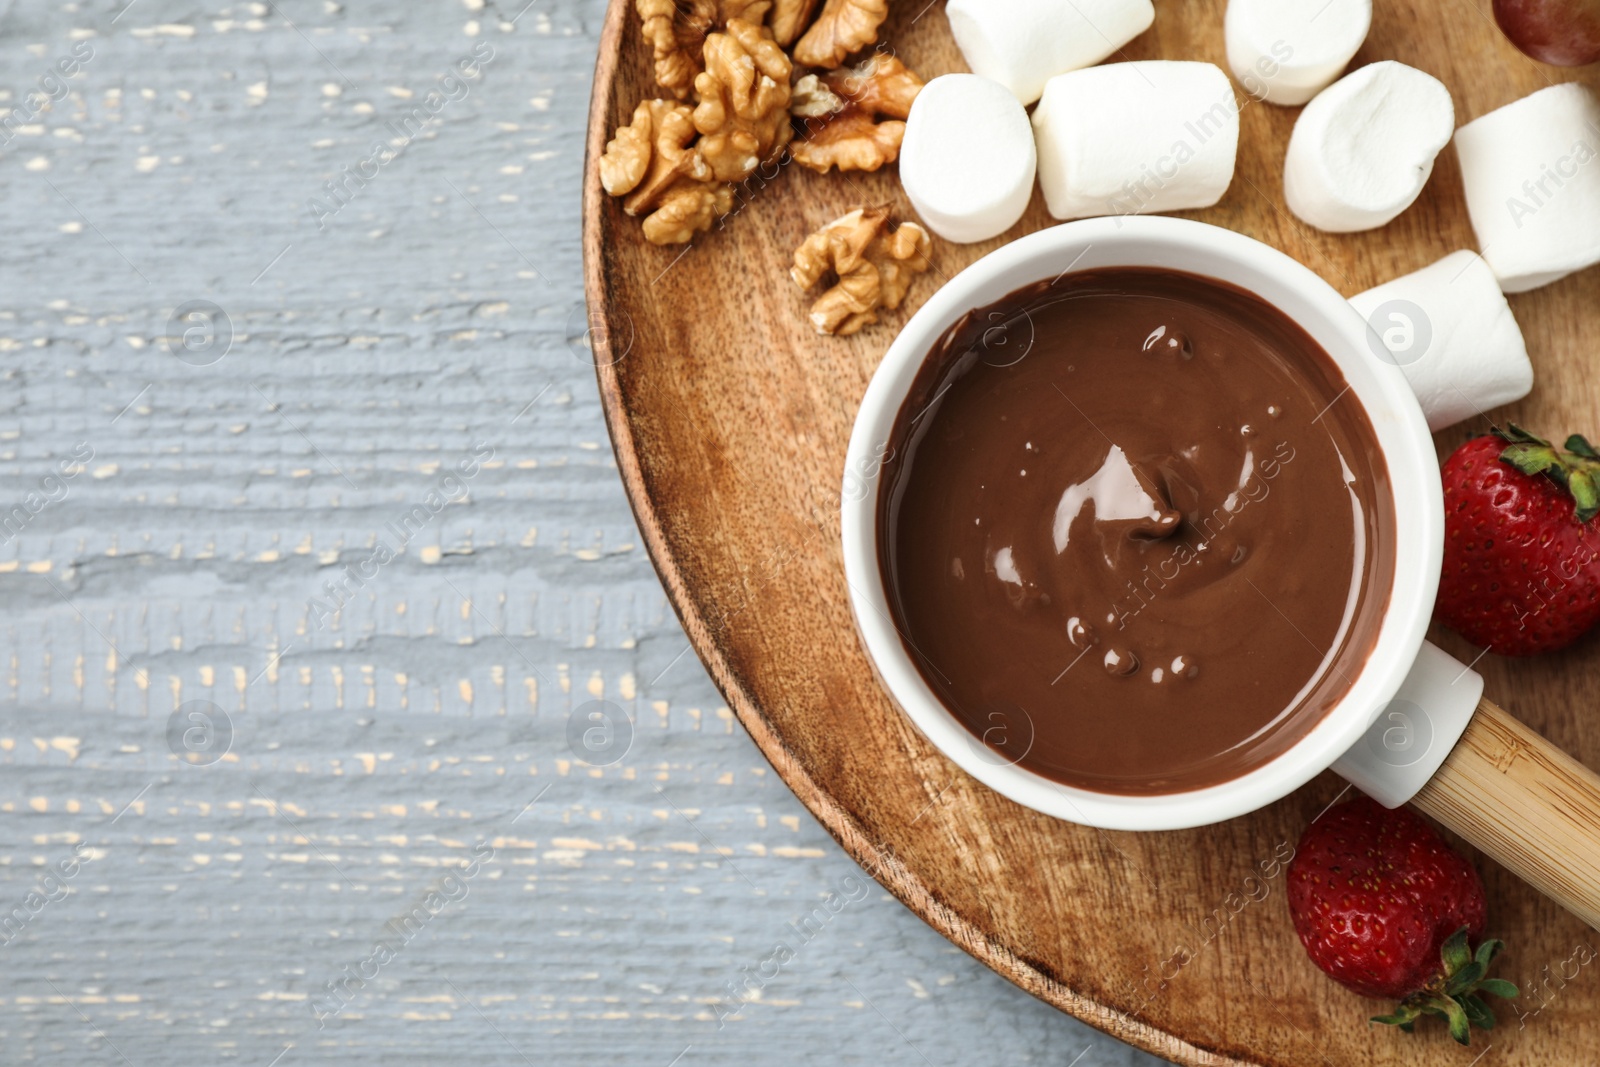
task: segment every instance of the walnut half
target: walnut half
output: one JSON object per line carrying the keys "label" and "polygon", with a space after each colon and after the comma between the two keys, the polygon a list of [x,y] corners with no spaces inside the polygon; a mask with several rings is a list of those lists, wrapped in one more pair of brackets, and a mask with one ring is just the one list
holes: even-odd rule
{"label": "walnut half", "polygon": [[730,19],[741,18],[754,23],[762,21],[771,5],[770,0],[635,0],[635,8],[641,19],[641,36],[651,45],[657,84],[678,99],[686,98],[703,66],[703,47],[708,34],[724,27]]}
{"label": "walnut half", "polygon": [[931,239],[922,226],[906,221],[890,232],[888,207],[861,208],[832,221],[808,237],[795,252],[791,277],[801,289],[810,289],[831,272],[838,280],[813,303],[809,318],[818,333],[845,336],[877,321],[877,308],[897,309],[905,298],[913,278],[930,267]]}
{"label": "walnut half", "polygon": [[689,241],[695,233],[704,230],[732,207],[732,190],[727,184],[714,181],[712,169],[692,142],[697,135],[689,106],[665,100],[640,102],[629,125],[620,127],[599,161],[602,186],[611,195],[624,197],[623,208],[630,215],[645,215],[643,227],[646,238],[655,244],[677,244]]}
{"label": "walnut half", "polygon": [[873,171],[897,158],[911,106],[924,82],[894,55],[875,55],[855,67],[827,72],[818,84],[810,74],[795,85],[796,113],[804,118],[806,131],[790,150],[796,162],[822,174],[831,169]]}
{"label": "walnut half", "polygon": [[787,144],[793,132],[789,117],[791,62],[764,27],[741,19],[731,19],[723,32],[708,35],[704,48],[705,70],[693,81],[698,101],[693,114],[694,125],[702,135],[698,148],[719,181],[740,182]]}
{"label": "walnut half", "polygon": [[838,67],[847,56],[876,41],[878,28],[888,15],[888,0],[826,0],[823,9],[811,26],[792,48],[794,61],[802,66],[830,69]]}
{"label": "walnut half", "polygon": [[820,0],[774,0],[768,23],[778,44],[788,49],[808,26]]}

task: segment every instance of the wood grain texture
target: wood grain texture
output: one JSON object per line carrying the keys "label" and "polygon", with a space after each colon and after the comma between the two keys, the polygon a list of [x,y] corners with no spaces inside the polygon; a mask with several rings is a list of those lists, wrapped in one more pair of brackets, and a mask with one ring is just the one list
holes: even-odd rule
{"label": "wood grain texture", "polygon": [[[877,886],[833,917],[720,1028],[727,991],[858,870],[771,771],[699,666],[645,556],[612,460],[584,338],[579,206],[586,109],[604,5],[594,0],[436,2],[0,0],[0,119],[80,42],[95,50],[66,92],[0,146],[0,517],[86,442],[95,454],[20,531],[0,530],[0,921],[0,1063],[129,1067],[517,1064],[737,1067],[754,1062],[909,1067],[998,1061],[1141,1065],[1152,1061],[1019,992],[939,937]],[[496,59],[321,229],[307,205],[439,86],[441,73],[486,41]],[[389,923],[465,870],[480,841],[496,855],[320,1030],[308,1005],[366,958]],[[479,441],[496,455],[323,625],[309,602],[346,577]],[[632,746],[614,764],[584,767],[568,739],[569,714],[590,700],[608,700],[633,718]],[[225,356],[197,366],[168,351],[169,315],[194,298],[216,303],[234,331]],[[168,716],[199,699],[232,722],[232,743],[214,764],[186,765],[169,749]],[[76,872],[35,912],[28,896],[82,845]]]}
{"label": "wood grain texture", "polygon": [[[686,250],[649,247],[617,204],[602,196],[592,164],[614,128],[653,87],[635,24],[617,0],[605,28],[591,114],[585,194],[585,277],[595,324],[615,340],[599,378],[619,465],[649,550],[689,635],[735,712],[796,794],[867,869],[934,927],[1029,992],[1139,1046],[1187,1064],[1458,1064],[1462,1053],[1437,1031],[1410,1037],[1365,1027],[1375,1005],[1340,991],[1305,962],[1282,906],[1281,855],[1344,786],[1329,774],[1254,816],[1191,832],[1134,835],[1078,828],[1028,812],[975,784],[932,749],[880,692],[853,632],[838,551],[837,493],[851,421],[870,375],[895,329],[939,281],[1003,242],[1051,223],[1038,196],[1012,232],[974,247],[937,244],[934,275],[914,287],[907,307],[853,339],[816,338],[803,321],[808,300],[786,278],[790,252],[813,228],[862,203],[887,202],[911,214],[893,174],[819,176],[791,167],[739,190],[740,210]],[[1420,201],[1389,227],[1359,235],[1323,235],[1296,222],[1284,209],[1279,169],[1296,110],[1246,105],[1237,175],[1222,202],[1192,216],[1241,231],[1286,251],[1350,295],[1473,244],[1453,152],[1443,154]],[[1492,1038],[1492,1063],[1576,1062],[1597,1039],[1600,987],[1588,972],[1563,974],[1593,932],[1508,872],[1483,860],[1495,931],[1513,945],[1505,968],[1526,990]],[[1494,29],[1486,0],[1415,0],[1377,5],[1372,33],[1355,63],[1394,58],[1437,74],[1451,88],[1462,123],[1558,79],[1600,83],[1600,73],[1551,72],[1521,57]],[[1600,270],[1512,299],[1540,381],[1530,398],[1495,415],[1561,433],[1595,424],[1600,393],[1588,364],[1600,341]],[[1492,695],[1582,760],[1600,764],[1600,730],[1584,694],[1600,653],[1594,642],[1540,662],[1481,661]],[[1165,0],[1152,29],[1119,53],[1119,59],[1176,58],[1224,62],[1221,0]],[[883,32],[888,46],[926,77],[963,68],[937,3],[897,8]],[[1438,435],[1441,451],[1487,426],[1487,420]],[[1466,660],[1477,653],[1443,632],[1434,637]]]}
{"label": "wood grain texture", "polygon": [[1476,714],[1438,772],[1412,800],[1416,807],[1454,830],[1465,840],[1567,908],[1592,927],[1600,930],[1600,777],[1489,700],[1482,699]]}

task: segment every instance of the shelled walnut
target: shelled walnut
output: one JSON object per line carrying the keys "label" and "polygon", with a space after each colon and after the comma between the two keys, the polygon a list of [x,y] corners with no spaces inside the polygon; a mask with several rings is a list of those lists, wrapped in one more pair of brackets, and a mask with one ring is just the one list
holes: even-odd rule
{"label": "shelled walnut", "polygon": [[808,237],[795,252],[791,278],[803,289],[810,289],[831,273],[837,281],[813,303],[809,317],[818,334],[849,335],[877,321],[877,308],[897,309],[905,298],[913,278],[930,267],[931,238],[921,226],[906,221],[889,231],[889,209],[883,206],[858,209],[832,221]]}
{"label": "shelled walnut", "polygon": [[733,188],[724,182],[678,182],[667,189],[656,209],[643,220],[642,229],[647,240],[659,245],[686,244],[697,233],[709,229],[712,224],[733,208]]}
{"label": "shelled walnut", "polygon": [[[846,58],[875,44],[889,0],[632,0],[651,51],[657,83],[671,98],[640,102],[628,123],[619,127],[598,162],[602,187],[642,222],[645,239],[657,244],[687,243],[733,209],[734,187],[793,145],[792,159],[812,170],[875,170],[897,158],[909,109],[923,82],[893,55],[875,55],[852,69],[838,69]],[[915,274],[927,269],[930,238],[920,226],[908,223],[890,230],[886,207],[852,211],[811,236],[796,252],[793,279],[807,289],[831,273],[837,280],[814,304],[810,318],[819,332],[850,334],[877,320],[878,308],[898,308]]]}
{"label": "shelled walnut", "polygon": [[847,56],[875,42],[878,29],[888,14],[888,0],[826,0],[821,13],[791,49],[795,62],[803,66],[831,69],[838,67]]}
{"label": "shelled walnut", "polygon": [[788,49],[808,26],[816,10],[819,0],[774,0],[768,23],[778,44]]}
{"label": "shelled walnut", "polygon": [[694,127],[703,135],[697,147],[719,181],[740,182],[787,144],[793,133],[789,118],[791,63],[765,27],[740,19],[731,19],[723,32],[708,35],[704,48],[705,70],[695,78],[694,85],[698,102],[693,113]]}
{"label": "shelled walnut", "polygon": [[922,80],[893,55],[875,55],[853,68],[829,71],[818,80],[814,74],[802,79],[795,87],[796,113],[805,118],[806,131],[790,150],[796,162],[822,174],[831,169],[873,171],[897,158],[912,103],[923,86]]}
{"label": "shelled walnut", "polygon": [[723,28],[731,19],[738,18],[760,24],[771,6],[771,0],[635,0],[635,7],[641,19],[641,35],[652,47],[655,74],[658,85],[680,100],[688,95],[695,78],[703,69],[703,46],[709,34]]}
{"label": "shelled walnut", "polygon": [[623,209],[630,215],[645,215],[643,227],[646,238],[656,244],[684,243],[731,208],[733,191],[727,184],[715,181],[713,169],[693,143],[697,135],[690,108],[686,105],[663,100],[640,102],[629,125],[620,127],[599,161],[602,186],[610,195],[623,197]]}

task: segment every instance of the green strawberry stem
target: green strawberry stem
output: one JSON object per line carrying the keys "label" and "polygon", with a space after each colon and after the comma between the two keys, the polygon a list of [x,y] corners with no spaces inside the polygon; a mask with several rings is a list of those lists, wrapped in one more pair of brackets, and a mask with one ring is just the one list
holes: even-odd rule
{"label": "green strawberry stem", "polygon": [[1512,982],[1486,976],[1490,964],[1503,947],[1502,941],[1490,939],[1480,944],[1475,955],[1469,948],[1467,927],[1461,927],[1441,947],[1442,970],[1428,985],[1402,1000],[1393,1014],[1371,1017],[1370,1023],[1393,1025],[1408,1033],[1413,1031],[1415,1021],[1424,1014],[1446,1018],[1452,1038],[1462,1045],[1470,1044],[1470,1027],[1475,1025],[1484,1030],[1492,1029],[1495,1024],[1494,1014],[1480,996],[1485,993],[1505,999],[1516,998],[1520,992]]}
{"label": "green strawberry stem", "polygon": [[1554,447],[1551,443],[1528,432],[1513,423],[1495,433],[1509,443],[1498,458],[1528,475],[1543,474],[1568,491],[1574,501],[1576,519],[1585,524],[1600,512],[1600,453],[1581,435],[1573,434],[1566,439],[1564,452]]}

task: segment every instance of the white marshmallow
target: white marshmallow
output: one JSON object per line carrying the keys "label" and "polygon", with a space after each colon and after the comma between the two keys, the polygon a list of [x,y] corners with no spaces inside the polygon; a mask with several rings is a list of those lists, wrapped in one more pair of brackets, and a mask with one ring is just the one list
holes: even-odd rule
{"label": "white marshmallow", "polygon": [[1509,294],[1534,289],[1600,261],[1600,101],[1580,83],[1566,83],[1539,91],[1462,126],[1454,135],[1469,215],[1483,255]]}
{"label": "white marshmallow", "polygon": [[1004,86],[976,75],[961,73],[934,77],[918,94],[908,115],[899,157],[899,178],[915,209],[931,230],[954,243],[983,241],[1004,232],[1019,220],[1031,197],[1036,168],[1036,149],[1024,106]]}
{"label": "white marshmallow", "polygon": [[1419,398],[1430,429],[1436,431],[1527,395],[1533,385],[1533,373],[1522,334],[1491,269],[1478,254],[1460,250],[1427,267],[1354,296],[1349,301],[1368,322],[1368,344],[1379,358],[1398,365]]}
{"label": "white marshmallow", "polygon": [[1143,61],[1105,65],[1060,75],[1049,80],[1032,120],[1038,149],[1038,175],[1051,214],[1058,219],[1171,211],[1212,206],[1225,194],[1234,173],[1239,131],[1239,109],[1227,74],[1210,63],[1170,61]]}
{"label": "white marshmallow", "polygon": [[1008,87],[1025,106],[1038,99],[1046,82],[1055,75],[1097,64],[1150,27],[1155,17],[1152,0],[949,0],[946,10],[952,33],[971,71]]}
{"label": "white marshmallow", "polygon": [[1321,230],[1340,233],[1367,230],[1387,224],[1415,201],[1431,174],[1435,159],[1454,132],[1454,108],[1448,88],[1429,74],[1393,61],[1380,61],[1358,69],[1316,96],[1302,111],[1291,134],[1285,162],[1284,189],[1288,206],[1298,217]]}
{"label": "white marshmallow", "polygon": [[1227,57],[1232,72],[1250,96],[1284,106],[1304,104],[1334,81],[1343,71],[1363,43],[1371,26],[1372,0],[1229,0],[1224,22]]}

